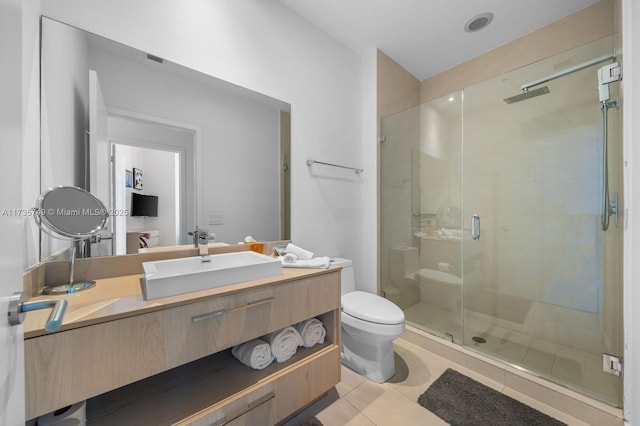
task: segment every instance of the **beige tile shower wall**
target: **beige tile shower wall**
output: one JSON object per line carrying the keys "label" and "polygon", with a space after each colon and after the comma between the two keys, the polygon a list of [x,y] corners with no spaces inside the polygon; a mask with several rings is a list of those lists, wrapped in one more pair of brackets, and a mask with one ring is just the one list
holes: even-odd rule
{"label": "beige tile shower wall", "polygon": [[420,87],[420,102],[423,103],[487,79],[548,57],[561,52],[615,33],[616,0],[603,0],[598,3],[513,41],[434,76],[422,81]]}
{"label": "beige tile shower wall", "polygon": [[377,69],[378,75],[377,82],[378,99],[377,103],[378,107],[378,117],[382,118],[413,107],[420,103],[420,81],[384,53],[378,50],[377,61]]}
{"label": "beige tile shower wall", "polygon": [[437,227],[453,228],[457,229],[461,227],[460,220],[457,214],[447,214],[453,206],[458,211],[462,205],[461,180],[462,172],[461,168],[462,156],[462,117],[461,94],[457,93],[449,97],[422,104],[420,108],[420,183],[419,187],[420,193],[419,200],[420,212],[438,214]]}

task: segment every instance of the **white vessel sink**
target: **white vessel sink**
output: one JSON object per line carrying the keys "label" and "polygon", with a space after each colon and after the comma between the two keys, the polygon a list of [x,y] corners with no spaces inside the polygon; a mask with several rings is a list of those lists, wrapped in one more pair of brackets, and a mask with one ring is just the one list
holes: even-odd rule
{"label": "white vessel sink", "polygon": [[202,257],[192,257],[150,262],[143,262],[142,290],[145,300],[150,300],[219,287],[242,282],[281,275],[281,260],[251,251],[242,252],[227,253]]}

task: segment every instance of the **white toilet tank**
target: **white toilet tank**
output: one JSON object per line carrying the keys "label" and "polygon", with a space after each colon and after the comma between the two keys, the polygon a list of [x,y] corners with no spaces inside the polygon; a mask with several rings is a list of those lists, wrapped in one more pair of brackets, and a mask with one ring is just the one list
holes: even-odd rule
{"label": "white toilet tank", "polygon": [[341,276],[341,295],[355,291],[355,287],[354,274],[351,260],[340,258],[331,258],[331,267],[342,267]]}

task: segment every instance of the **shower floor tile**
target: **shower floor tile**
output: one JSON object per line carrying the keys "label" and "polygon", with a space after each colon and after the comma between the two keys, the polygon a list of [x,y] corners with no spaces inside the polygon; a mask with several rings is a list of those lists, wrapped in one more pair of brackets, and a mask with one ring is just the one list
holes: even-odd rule
{"label": "shower floor tile", "polygon": [[[619,400],[620,381],[618,377],[602,372],[602,356],[600,347],[596,344],[593,332],[585,329],[593,325],[594,315],[578,311],[575,316],[571,317],[572,311],[546,304],[536,303],[529,321],[525,324],[518,324],[476,312],[465,311],[464,330],[460,321],[461,315],[421,301],[405,310],[406,322],[441,337],[450,334],[454,336],[454,342],[460,344],[463,340],[466,347],[521,367],[568,387],[582,390],[593,397],[614,403]],[[554,320],[562,320],[555,331],[545,330],[550,324],[548,317],[538,325],[532,325],[534,319],[539,318],[544,313]],[[557,343],[555,339],[568,334],[568,328],[576,326],[580,321],[584,322],[581,329],[571,338],[564,339],[564,344]],[[473,337],[482,337],[486,341],[479,344]]]}
{"label": "shower floor tile", "polygon": [[532,371],[539,372],[543,374],[551,374],[551,373],[555,358],[555,349],[551,352],[543,349],[539,349],[531,345],[530,345],[526,354],[521,364]]}
{"label": "shower floor tile", "polygon": [[442,336],[447,333],[453,335],[456,340],[461,338],[461,333],[462,327],[460,321],[460,313],[448,311],[437,306],[422,302],[419,302],[404,310],[406,321],[412,323],[418,327],[422,328],[426,327],[435,334]]}

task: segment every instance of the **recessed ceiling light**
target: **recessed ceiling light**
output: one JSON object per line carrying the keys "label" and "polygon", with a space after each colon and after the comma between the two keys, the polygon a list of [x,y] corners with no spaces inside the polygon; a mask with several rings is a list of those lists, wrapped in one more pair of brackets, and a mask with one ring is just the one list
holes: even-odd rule
{"label": "recessed ceiling light", "polygon": [[484,28],[490,24],[494,17],[493,13],[489,12],[485,12],[475,16],[467,22],[464,28],[465,32],[475,32],[480,30]]}
{"label": "recessed ceiling light", "polygon": [[448,100],[450,102],[454,101],[454,97],[449,97]]}

